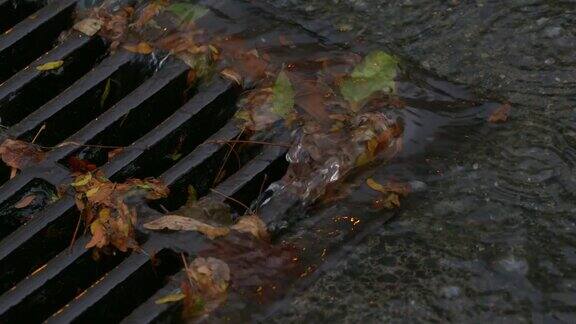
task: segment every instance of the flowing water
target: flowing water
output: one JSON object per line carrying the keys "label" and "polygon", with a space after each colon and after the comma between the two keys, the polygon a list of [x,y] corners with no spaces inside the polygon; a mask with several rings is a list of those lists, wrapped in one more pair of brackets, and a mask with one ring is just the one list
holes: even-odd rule
{"label": "flowing water", "polygon": [[[341,198],[320,203],[307,210],[293,213],[297,220],[278,240],[297,244],[305,270],[299,278],[286,279],[281,292],[266,302],[235,295],[213,316],[221,319],[286,323],[293,322],[488,322],[574,322],[576,318],[576,206],[574,194],[576,187],[576,116],[573,111],[576,100],[576,2],[569,0],[402,0],[240,0],[197,1],[213,9],[214,16],[206,24],[213,32],[241,37],[248,45],[267,53],[278,64],[295,64],[315,58],[337,57],[345,53],[365,54],[377,49],[386,51],[401,59],[397,81],[398,95],[407,105],[400,109],[385,108],[389,114],[405,122],[403,150],[392,160],[357,172],[347,179]],[[371,206],[377,194],[363,183],[368,176],[384,183],[389,180],[409,182],[413,190],[396,211],[381,211]],[[502,124],[487,123],[489,114],[506,101],[512,105],[510,121]],[[279,36],[294,44],[287,47]]]}
{"label": "flowing water", "polygon": [[[446,82],[459,85],[478,98],[510,102],[513,107],[510,121],[504,124],[492,125],[454,116],[454,108],[446,113],[451,123],[433,130],[425,149],[372,170],[376,179],[396,178],[422,182],[422,191],[409,197],[392,221],[376,225],[362,240],[344,245],[343,251],[309,283],[295,290],[264,315],[276,322],[425,322],[429,321],[510,322],[573,322],[576,318],[576,205],[574,201],[576,140],[574,107],[576,100],[576,3],[572,1],[527,0],[523,1],[439,1],[417,0],[391,1],[352,0],[328,1],[268,0],[286,17],[333,42],[349,41],[351,47],[385,48],[411,64],[417,81],[426,80],[417,71],[432,76],[436,83]],[[353,195],[336,206],[326,207],[328,214],[339,215],[364,213],[357,205],[361,198]],[[429,125],[437,119],[425,115],[430,112],[445,116],[443,106],[423,104],[422,109],[413,110],[422,125]]]}

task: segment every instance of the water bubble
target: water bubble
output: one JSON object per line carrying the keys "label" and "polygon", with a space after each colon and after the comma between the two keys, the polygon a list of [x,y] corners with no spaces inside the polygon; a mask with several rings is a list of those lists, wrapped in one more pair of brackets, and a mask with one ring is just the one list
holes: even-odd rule
{"label": "water bubble", "polygon": [[458,297],[461,293],[461,289],[457,286],[445,286],[440,289],[440,295],[445,298],[450,299],[452,299]]}

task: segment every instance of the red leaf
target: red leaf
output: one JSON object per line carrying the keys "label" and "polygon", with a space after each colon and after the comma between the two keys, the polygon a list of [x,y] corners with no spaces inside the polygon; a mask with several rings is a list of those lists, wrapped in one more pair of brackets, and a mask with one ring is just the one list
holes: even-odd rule
{"label": "red leaf", "polygon": [[74,156],[70,156],[68,159],[69,168],[74,172],[86,173],[87,172],[94,171],[98,167],[94,164],[88,161],[80,159]]}

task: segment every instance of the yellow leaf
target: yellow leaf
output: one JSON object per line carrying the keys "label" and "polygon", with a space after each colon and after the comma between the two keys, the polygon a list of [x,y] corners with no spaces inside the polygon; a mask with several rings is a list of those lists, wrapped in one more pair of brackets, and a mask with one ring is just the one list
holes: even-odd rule
{"label": "yellow leaf", "polygon": [[366,184],[372,189],[379,192],[386,193],[388,192],[381,184],[377,182],[373,179],[372,178],[368,178],[366,181]]}
{"label": "yellow leaf", "polygon": [[124,45],[123,48],[131,52],[142,54],[148,54],[152,53],[153,49],[153,47],[149,44],[145,42],[140,42],[139,44],[135,45]]}
{"label": "yellow leaf", "polygon": [[159,304],[163,304],[180,301],[186,297],[186,295],[182,293],[175,293],[163,297],[156,300],[155,303],[156,304],[161,305]]}
{"label": "yellow leaf", "polygon": [[362,152],[358,157],[356,161],[356,166],[359,167],[367,164],[371,162],[372,161],[372,157],[371,159],[366,152]]}
{"label": "yellow leaf", "polygon": [[45,63],[36,67],[36,69],[40,71],[44,71],[56,69],[60,68],[64,63],[64,61],[60,60],[58,61],[54,61]]}
{"label": "yellow leaf", "polygon": [[84,175],[76,178],[76,181],[71,184],[72,186],[76,187],[83,186],[89,183],[92,178],[92,174],[90,173],[88,173]]}
{"label": "yellow leaf", "polygon": [[389,193],[374,201],[374,206],[378,209],[383,209],[381,208],[390,209],[395,209],[400,207],[400,204],[399,195],[395,193]]}
{"label": "yellow leaf", "polygon": [[376,155],[376,151],[379,143],[377,138],[372,138],[367,142],[366,147],[368,154],[370,157],[374,157]]}
{"label": "yellow leaf", "polygon": [[99,211],[99,221],[103,223],[107,221],[109,218],[111,214],[110,209],[108,208],[104,208]]}
{"label": "yellow leaf", "polygon": [[86,197],[91,197],[98,192],[100,188],[99,187],[95,187],[93,188],[92,188],[87,191],[86,192]]}

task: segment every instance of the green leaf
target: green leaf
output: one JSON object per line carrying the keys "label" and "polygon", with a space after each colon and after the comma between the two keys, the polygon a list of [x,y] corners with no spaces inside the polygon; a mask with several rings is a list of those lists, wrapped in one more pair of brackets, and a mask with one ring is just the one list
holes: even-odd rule
{"label": "green leaf", "polygon": [[165,10],[172,12],[178,17],[180,23],[186,23],[197,20],[205,15],[210,11],[208,9],[202,6],[196,4],[186,3],[175,3],[171,5]]}
{"label": "green leaf", "polygon": [[274,113],[284,118],[291,112],[294,106],[295,100],[295,94],[294,89],[289,78],[286,73],[283,71],[280,72],[273,88],[273,104],[271,110]]}
{"label": "green leaf", "polygon": [[57,69],[61,67],[64,63],[64,61],[60,60],[56,61],[53,61],[45,63],[36,67],[37,70],[41,71],[45,71]]}
{"label": "green leaf", "polygon": [[356,105],[368,98],[376,92],[381,91],[388,93],[393,93],[395,86],[394,78],[396,77],[397,60],[393,56],[381,51],[369,53],[362,62],[355,68],[349,77],[345,79],[340,88],[343,97],[353,105]]}
{"label": "green leaf", "polygon": [[102,95],[100,101],[100,107],[103,108],[110,93],[111,85],[111,80],[112,79],[108,78]]}
{"label": "green leaf", "polygon": [[165,296],[156,300],[155,303],[155,304],[159,305],[163,304],[176,302],[181,300],[185,298],[187,296],[186,295],[180,292],[178,293],[176,293]]}

